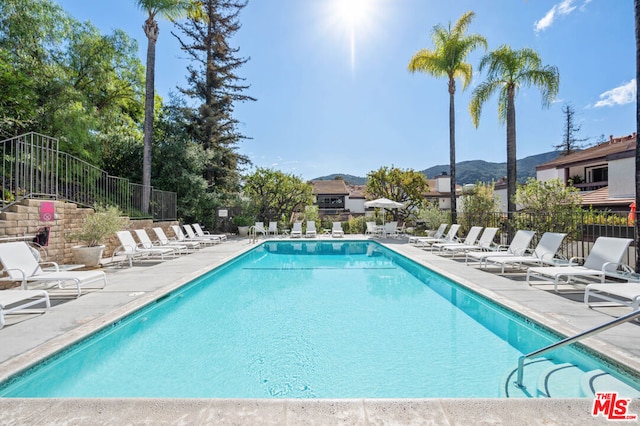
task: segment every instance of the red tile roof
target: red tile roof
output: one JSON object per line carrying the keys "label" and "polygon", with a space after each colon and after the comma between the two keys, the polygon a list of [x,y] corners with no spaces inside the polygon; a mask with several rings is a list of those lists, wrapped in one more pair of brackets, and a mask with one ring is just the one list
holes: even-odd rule
{"label": "red tile roof", "polygon": [[603,205],[612,206],[627,206],[636,200],[633,198],[609,198],[608,187],[604,187],[596,190],[583,193],[579,194],[583,197],[582,205],[605,206]]}

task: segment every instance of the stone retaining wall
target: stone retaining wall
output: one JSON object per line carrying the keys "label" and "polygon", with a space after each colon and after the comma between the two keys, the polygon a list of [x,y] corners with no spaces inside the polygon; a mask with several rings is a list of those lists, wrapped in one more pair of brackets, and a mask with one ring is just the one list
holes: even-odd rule
{"label": "stone retaining wall", "polygon": [[[93,214],[93,209],[79,207],[75,204],[62,201],[56,201],[28,199],[10,207],[7,211],[0,213],[0,242],[23,239],[27,241],[32,241],[38,230],[44,227],[50,227],[48,244],[46,248],[47,260],[63,264],[73,263],[72,252],[71,248],[79,243],[71,240],[69,235],[80,231],[85,218],[89,214]],[[161,226],[169,238],[175,236],[170,226],[179,223],[175,221],[161,222],[154,222],[150,219],[138,220],[127,219],[127,226],[129,230],[144,228],[152,240],[156,238],[151,228]],[[55,214],[51,220],[42,220],[40,212],[42,202],[53,202]],[[120,244],[115,234],[107,241],[103,257],[111,257],[113,252]]]}

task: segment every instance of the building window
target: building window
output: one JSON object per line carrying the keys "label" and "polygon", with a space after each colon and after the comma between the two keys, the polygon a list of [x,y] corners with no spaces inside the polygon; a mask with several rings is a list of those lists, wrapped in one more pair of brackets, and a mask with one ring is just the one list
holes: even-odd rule
{"label": "building window", "polygon": [[342,196],[318,195],[317,200],[319,209],[344,209],[344,197]]}
{"label": "building window", "polygon": [[599,182],[608,182],[608,166],[595,166],[595,167],[587,168],[585,169],[588,183]]}

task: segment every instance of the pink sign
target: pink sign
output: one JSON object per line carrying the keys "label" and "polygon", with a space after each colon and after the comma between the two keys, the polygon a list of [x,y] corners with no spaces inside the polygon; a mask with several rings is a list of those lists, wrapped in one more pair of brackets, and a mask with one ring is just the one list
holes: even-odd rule
{"label": "pink sign", "polygon": [[41,202],[40,205],[40,221],[45,222],[53,221],[55,212],[54,203],[52,202]]}

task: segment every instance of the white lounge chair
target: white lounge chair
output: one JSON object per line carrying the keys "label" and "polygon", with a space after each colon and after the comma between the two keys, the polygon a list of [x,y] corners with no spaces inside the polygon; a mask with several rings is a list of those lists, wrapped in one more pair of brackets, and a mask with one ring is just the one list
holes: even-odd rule
{"label": "white lounge chair", "polygon": [[493,241],[498,230],[496,227],[486,227],[475,244],[469,245],[465,244],[447,245],[443,247],[443,251],[447,252],[448,251],[452,252],[452,257],[455,257],[459,253],[465,253],[469,251],[496,251],[496,246]]}
{"label": "white lounge chair", "polygon": [[376,223],[375,222],[367,221],[366,224],[365,236],[368,235],[375,236],[377,231]]}
{"label": "white lounge chair", "polygon": [[209,236],[213,236],[218,238],[222,241],[226,241],[228,237],[224,234],[212,234],[207,231],[204,231],[201,226],[197,223],[193,223],[192,226],[197,236],[202,237]]}
{"label": "white lounge chair", "polygon": [[465,245],[470,246],[475,246],[476,242],[482,231],[483,227],[479,226],[473,226],[471,228],[462,242],[440,243],[436,243],[432,244],[432,250],[437,249],[441,252],[448,247],[453,247]]}
{"label": "white lounge chair", "polygon": [[310,237],[316,237],[317,235],[316,227],[315,225],[315,221],[310,220],[312,221],[307,221],[307,225],[305,235],[305,237],[309,238]]}
{"label": "white lounge chair", "polygon": [[256,237],[258,234],[262,234],[262,236],[267,236],[267,231],[264,226],[264,223],[262,222],[255,222],[254,226],[254,230]]}
{"label": "white lounge chair", "polygon": [[294,222],[293,225],[290,236],[292,237],[290,238],[301,238],[302,236],[302,222]]}
{"label": "white lounge chair", "polygon": [[589,299],[594,298],[628,306],[632,308],[632,310],[637,310],[640,306],[640,283],[596,283],[592,284],[588,284],[585,289],[584,302],[588,307],[593,306]]}
{"label": "white lounge chair", "polygon": [[50,301],[48,293],[43,290],[0,290],[0,329],[4,327],[5,323],[5,315],[22,311],[32,306],[44,303],[45,305],[45,310],[50,308]]}
{"label": "white lounge chair", "polygon": [[188,243],[196,243],[204,245],[204,243],[199,239],[192,239],[187,237],[180,227],[181,226],[175,225],[171,225],[171,229],[173,230],[176,240],[181,243],[186,245]]}
{"label": "white lounge chair", "polygon": [[[156,244],[151,240],[148,234],[145,229],[136,229],[134,231],[140,243],[141,247],[150,249],[156,247],[163,247],[159,242]],[[179,246],[165,246],[165,248],[170,249],[177,253],[186,253],[186,246]]]}
{"label": "white lounge chair", "polygon": [[196,241],[180,241],[168,238],[161,227],[154,227],[153,230],[156,235],[161,246],[169,247],[177,247],[180,251],[185,249],[192,251],[196,250],[200,248],[200,243]]}
{"label": "white lounge chair", "polygon": [[409,238],[408,242],[414,244],[418,242],[418,240],[427,238],[431,238],[440,239],[444,237],[446,229],[449,225],[446,223],[442,223],[432,236],[428,237],[413,236],[409,237]]}
{"label": "white lounge chair", "polygon": [[332,229],[331,233],[332,237],[336,238],[337,237],[344,237],[344,231],[343,231],[341,222],[332,222]]}
{"label": "white lounge chair", "polygon": [[[107,283],[106,274],[102,271],[60,271],[58,264],[54,262],[45,262],[39,264],[28,245],[24,242],[9,242],[0,244],[0,261],[9,279],[13,281],[20,281],[23,289],[27,291],[29,283],[56,283],[59,288],[64,288],[64,284],[70,282],[74,282],[77,288],[77,296],[80,297],[82,287],[98,282],[102,282],[104,288]],[[55,270],[51,272],[46,272],[41,269],[41,265],[50,264]]]}
{"label": "white lounge chair", "polygon": [[112,261],[117,256],[125,256],[129,262],[129,266],[131,267],[134,259],[156,256],[160,256],[161,260],[164,260],[164,255],[175,255],[176,251],[172,248],[164,247],[145,248],[136,243],[130,231],[119,231],[116,233],[121,245],[114,250],[112,257]]}
{"label": "white lounge chair", "polygon": [[603,284],[608,271],[615,275],[615,271],[620,267],[622,258],[633,240],[629,239],[609,237],[598,237],[595,242],[582,266],[577,266],[577,258],[571,258],[567,266],[530,267],[527,271],[526,281],[531,286],[530,278],[535,277],[554,283],[554,291],[557,291],[558,283],[561,277],[565,277],[569,281],[575,277],[592,278],[597,278]]}
{"label": "white lounge chair", "polygon": [[549,264],[553,264],[556,260],[556,254],[567,234],[561,233],[545,232],[532,253],[528,255],[491,257],[491,256],[484,258],[484,266],[486,267],[490,264],[495,264],[501,266],[501,273],[504,274],[505,266],[508,264],[520,266],[524,264],[534,264],[538,265]]}
{"label": "white lounge chair", "polygon": [[432,245],[438,243],[455,243],[457,240],[457,234],[460,228],[460,224],[452,224],[447,233],[444,237],[440,238],[431,237],[423,238],[419,239],[416,243],[416,247],[427,247],[431,248]]}
{"label": "white lounge chair", "polygon": [[535,231],[525,230],[518,230],[508,247],[500,246],[496,247],[491,251],[469,251],[465,253],[465,264],[468,264],[470,260],[477,262],[482,266],[483,261],[488,257],[492,257],[493,258],[498,257],[522,255],[527,250],[532,239],[535,234]]}
{"label": "white lounge chair", "polygon": [[399,236],[397,229],[397,221],[393,221],[385,224],[383,230],[384,236],[387,238],[398,238]]}
{"label": "white lounge chair", "polygon": [[208,236],[204,236],[202,237],[197,235],[193,229],[190,224],[184,224],[183,227],[187,235],[187,239],[191,241],[195,241],[200,242],[206,245],[207,244],[212,245],[217,244],[221,242],[220,238],[212,235]]}
{"label": "white lounge chair", "polygon": [[269,235],[277,236],[278,234],[278,223],[276,222],[270,221],[268,226],[267,233]]}

